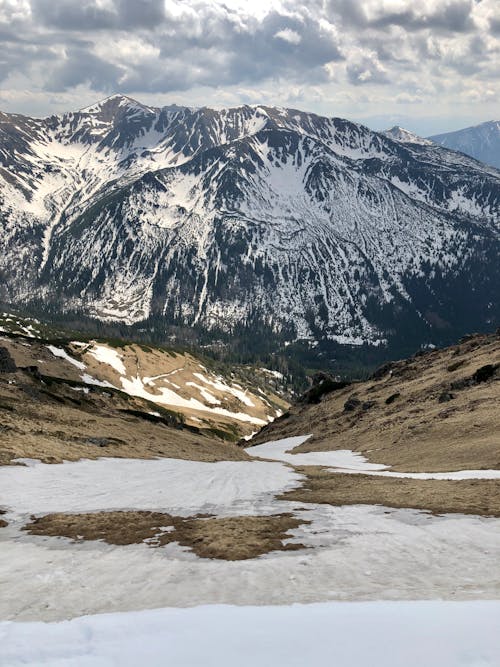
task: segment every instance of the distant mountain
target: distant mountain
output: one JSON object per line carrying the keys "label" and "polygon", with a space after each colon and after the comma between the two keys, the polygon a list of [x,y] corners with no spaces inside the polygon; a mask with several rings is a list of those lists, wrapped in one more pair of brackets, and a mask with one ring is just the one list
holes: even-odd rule
{"label": "distant mountain", "polygon": [[13,114],[0,114],[0,300],[55,314],[75,312],[105,321],[117,320],[147,331],[187,331],[217,340],[224,336],[248,341],[254,348],[305,341],[323,365],[321,352],[335,344],[405,347],[448,341],[472,329],[491,329],[499,319],[499,227],[500,173],[469,158],[424,140],[398,140],[346,120],[275,107],[249,106],[221,110],[146,106],[123,96],[114,96],[85,109],[41,120]]}
{"label": "distant mountain", "polygon": [[428,145],[432,143],[429,139],[422,138],[414,133],[399,126],[394,126],[383,133],[390,138],[400,142],[407,143],[411,143],[424,145]]}
{"label": "distant mountain", "polygon": [[453,132],[435,135],[428,138],[443,146],[469,155],[480,161],[498,168],[500,168],[500,121],[491,121]]}

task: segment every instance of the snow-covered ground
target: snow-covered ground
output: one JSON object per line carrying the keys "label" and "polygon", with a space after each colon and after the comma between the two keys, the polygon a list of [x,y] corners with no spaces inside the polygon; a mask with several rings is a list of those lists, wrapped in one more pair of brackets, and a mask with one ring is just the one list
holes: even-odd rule
{"label": "snow-covered ground", "polygon": [[275,494],[300,484],[302,476],[280,463],[257,461],[223,461],[212,463],[167,458],[153,460],[104,458],[96,460],[84,460],[56,465],[33,462],[26,466],[0,467],[0,505],[10,508],[10,516],[41,514],[60,511],[79,512],[136,508],[171,512],[178,515],[188,515],[204,512],[216,514],[250,512],[257,506],[268,505],[272,507]]}
{"label": "snow-covered ground", "polygon": [[[276,500],[276,495],[301,483],[301,477],[283,462],[255,461],[206,463],[178,460],[101,459],[52,465],[31,461],[27,467],[0,467],[0,507],[6,508],[9,525],[0,530],[0,619],[33,620],[60,620],[81,614],[220,603],[240,605],[371,599],[479,599],[500,598],[500,519],[452,514],[438,517],[425,512],[363,505],[337,507]],[[29,520],[31,514],[107,510],[142,509],[163,511],[184,516],[207,512],[217,516],[262,515],[290,512],[308,522],[290,532],[290,539],[307,547],[298,551],[277,551],[251,560],[231,562],[199,558],[189,550],[172,543],[162,548],[151,548],[146,545],[114,546],[101,542],[74,543],[64,538],[32,536],[20,530]]]}
{"label": "snow-covered ground", "polygon": [[[168,374],[163,374],[153,377],[142,377],[138,374],[129,376],[121,354],[115,349],[103,344],[92,343],[87,351],[89,355],[102,364],[108,365],[118,374],[115,384],[97,379],[88,373],[84,373],[80,376],[83,382],[100,386],[118,389],[132,396],[139,397],[158,404],[178,409],[185,409],[206,412],[259,426],[263,426],[274,418],[268,414],[265,420],[243,411],[237,412],[217,406],[222,402],[210,394],[208,386],[237,399],[243,407],[256,407],[248,391],[244,391],[240,385],[235,383],[228,385],[221,376],[213,375],[213,380],[200,373],[193,373],[193,376],[205,383],[207,387],[200,386],[192,382],[187,382],[186,387],[197,387],[206,404],[192,396],[186,398],[167,386],[154,386],[154,381],[160,378],[165,378]],[[48,350],[55,356],[63,359],[82,371],[88,370],[85,363],[70,356],[66,350],[52,345],[47,345]],[[73,341],[72,345],[79,347],[85,345],[77,341]],[[166,382],[179,389],[178,385],[168,381]]]}
{"label": "snow-covered ground", "polygon": [[141,664],[150,667],[223,667],[237,665],[241,667],[298,667],[334,665],[338,667],[496,667],[500,664],[500,602],[427,602],[369,602],[253,607],[204,606],[187,609],[164,609],[84,617],[61,623],[0,623],[0,667],[136,667]]}

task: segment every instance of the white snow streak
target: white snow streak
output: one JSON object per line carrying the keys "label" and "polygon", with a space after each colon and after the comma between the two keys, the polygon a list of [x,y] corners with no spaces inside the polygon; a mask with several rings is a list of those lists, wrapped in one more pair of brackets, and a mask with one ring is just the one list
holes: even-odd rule
{"label": "white snow streak", "polygon": [[126,375],[126,369],[121,357],[117,350],[101,345],[94,344],[90,350],[88,351],[98,362],[108,364],[121,375]]}

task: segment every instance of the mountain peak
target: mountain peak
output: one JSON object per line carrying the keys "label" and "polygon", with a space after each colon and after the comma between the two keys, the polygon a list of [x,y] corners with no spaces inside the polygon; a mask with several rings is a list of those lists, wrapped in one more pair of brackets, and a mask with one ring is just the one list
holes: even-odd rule
{"label": "mountain peak", "polygon": [[397,125],[396,125],[383,132],[388,137],[399,142],[406,143],[411,143],[415,144],[428,145],[432,144],[432,141],[421,137],[414,133],[408,130]]}
{"label": "mountain peak", "polygon": [[151,111],[152,107],[147,106],[128,96],[120,94],[113,94],[87,107],[80,109],[80,113],[98,114],[105,110],[123,108],[129,110]]}
{"label": "mountain peak", "polygon": [[491,327],[498,317],[497,244],[500,174],[462,155],[429,144],[401,128],[392,128],[387,137],[350,121],[272,107],[240,107],[224,110],[203,108],[194,113],[146,107],[123,95],[114,95],[79,114],[70,113],[35,122],[13,122],[0,141],[0,271],[5,277],[0,290],[2,300],[35,306],[44,298],[48,309],[77,311],[88,317],[135,327],[153,326],[157,335],[218,336],[225,343],[236,331],[264,348],[271,334],[283,346],[291,341],[310,341],[332,360],[338,345],[404,348],[425,343],[439,344],[474,327]]}

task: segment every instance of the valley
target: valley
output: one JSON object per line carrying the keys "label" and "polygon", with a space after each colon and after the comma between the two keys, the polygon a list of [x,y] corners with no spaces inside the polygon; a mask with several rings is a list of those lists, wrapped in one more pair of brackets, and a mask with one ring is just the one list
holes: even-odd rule
{"label": "valley", "polygon": [[[419,628],[436,638],[436,623],[451,643],[432,647],[444,664],[493,665],[498,653],[492,628],[500,594],[500,360],[498,252],[500,173],[494,168],[397,127],[377,133],[360,124],[279,107],[245,105],[226,109],[148,106],[116,94],[79,111],[39,119],[11,114],[0,115],[0,512],[0,644],[0,667],[63,665],[137,664],[137,642],[148,645],[152,664],[162,664],[166,644],[176,667],[201,664],[197,646],[207,646],[208,664],[253,664],[265,644],[282,664],[303,666],[304,649],[282,624],[303,628],[309,639],[323,627],[315,652],[325,656],[330,635],[339,660],[351,660],[358,619],[391,641],[398,628],[390,658],[377,641],[360,652],[360,665],[434,664],[416,650]],[[230,626],[240,617],[251,626],[222,641],[212,619]],[[342,628],[351,639],[344,651]],[[487,662],[474,662],[484,648]],[[261,627],[267,617],[279,627]],[[247,635],[257,648],[246,651]]]}
{"label": "valley", "polygon": [[[371,380],[335,387],[318,384],[250,441],[231,442],[189,427],[191,410],[180,423],[144,419],[152,404],[144,398],[110,390],[103,382],[116,383],[117,357],[127,366],[131,347],[111,348],[103,343],[69,344],[64,354],[56,354],[38,338],[5,337],[1,343],[17,364],[28,359],[46,362],[51,375],[7,366],[4,353],[0,412],[2,435],[0,478],[2,595],[0,609],[3,619],[56,621],[84,614],[211,604],[256,605],[352,600],[488,600],[500,594],[498,572],[500,504],[500,466],[496,424],[500,365],[498,334],[471,337],[453,347],[429,352],[380,368]],[[89,363],[87,370],[100,384],[78,384],[90,390],[79,404],[69,400],[77,382],[71,374],[84,372],[75,363]],[[33,434],[25,430],[28,407],[37,411],[48,432],[49,415],[57,432]],[[362,432],[370,410],[377,447]],[[65,422],[80,434],[80,442],[60,432]],[[18,416],[16,436],[10,435],[14,410]],[[59,374],[56,390],[46,380]],[[440,413],[451,405],[455,410],[446,417]],[[455,395],[440,403],[446,389]],[[102,442],[87,442],[98,434]],[[113,432],[115,441],[103,442]],[[374,402],[363,408],[367,396]],[[50,404],[58,396],[57,410]],[[283,400],[269,394],[267,400]]]}

